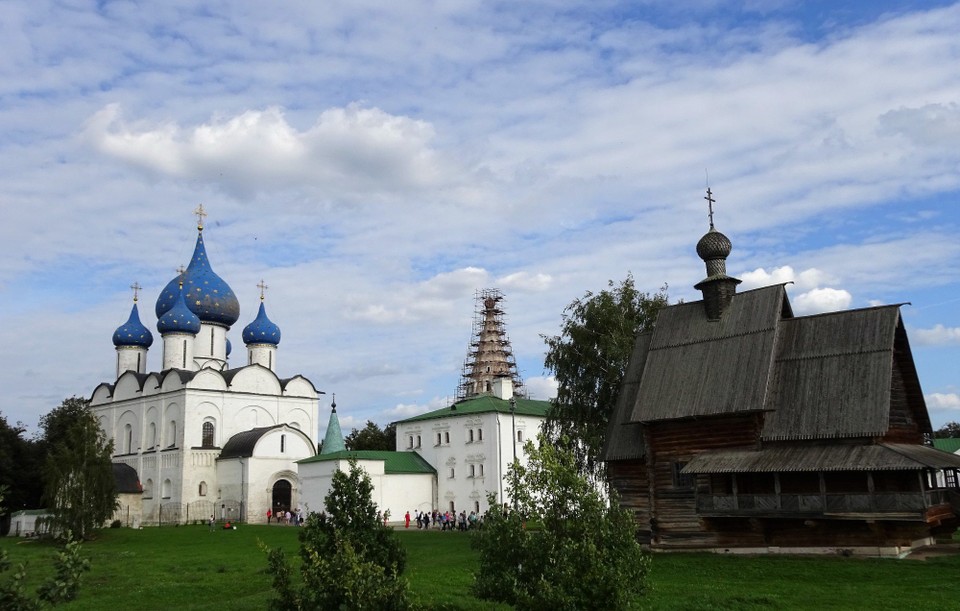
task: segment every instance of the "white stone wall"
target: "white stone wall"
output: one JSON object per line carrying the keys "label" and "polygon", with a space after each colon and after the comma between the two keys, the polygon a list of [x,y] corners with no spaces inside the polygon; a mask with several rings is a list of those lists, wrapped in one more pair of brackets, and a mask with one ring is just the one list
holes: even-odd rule
{"label": "white stone wall", "polygon": [[[300,433],[286,430],[287,457],[268,452],[263,457],[255,456],[254,461],[265,460],[264,466],[255,465],[253,474],[261,488],[278,471],[296,472],[295,461],[312,455],[317,442],[317,396],[311,384],[304,377],[291,380],[284,392],[275,373],[263,367],[253,366],[236,373],[229,388],[220,372],[213,369],[199,370],[185,386],[177,372],[172,372],[161,378],[159,374],[151,374],[141,389],[139,380],[131,372],[121,375],[111,396],[106,385],[99,386],[93,394],[91,406],[107,436],[115,441],[115,462],[124,462],[135,468],[142,484],[151,479],[152,488],[143,500],[144,523],[156,523],[162,503],[193,503],[201,500],[217,502],[219,498],[241,500],[240,490],[231,490],[239,483],[222,481],[223,472],[215,462],[220,450],[233,435],[257,427],[293,422]],[[270,498],[259,493],[250,497],[249,516],[260,516],[258,503],[262,503],[264,517]],[[202,448],[204,422],[214,423],[214,450]],[[163,498],[163,483],[170,480],[168,498]],[[206,495],[200,495],[200,484],[205,483]],[[132,433],[128,439],[126,427],[129,423]],[[274,441],[279,454],[278,436]]]}
{"label": "white stone wall", "polygon": [[[399,424],[397,428],[397,451],[417,451],[437,472],[437,509],[445,511],[453,507],[456,512],[478,510],[482,513],[488,509],[487,494],[493,491],[502,502],[510,503],[503,479],[513,459],[515,446],[517,458],[523,465],[527,460],[522,447],[527,439],[535,441],[544,418],[529,416],[515,416],[515,429],[510,414],[491,412],[482,414],[456,416]],[[518,441],[514,431],[519,432],[522,441]],[[416,445],[417,435],[421,441],[420,447]]]}
{"label": "white stone wall", "polygon": [[[432,509],[436,494],[432,474],[385,474],[385,460],[360,460],[356,462],[371,478],[373,488],[371,496],[380,511],[390,511],[390,523],[403,523],[405,511],[410,511],[412,515],[415,510],[428,511]],[[333,473],[337,470],[349,470],[349,460],[330,460],[299,465],[303,492],[302,499],[305,507],[314,512],[327,511],[323,501],[331,488]]]}

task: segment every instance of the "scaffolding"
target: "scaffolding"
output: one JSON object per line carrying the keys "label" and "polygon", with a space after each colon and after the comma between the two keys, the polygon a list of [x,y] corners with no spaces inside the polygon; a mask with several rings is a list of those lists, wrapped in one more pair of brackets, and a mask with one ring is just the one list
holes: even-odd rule
{"label": "scaffolding", "polygon": [[514,394],[518,396],[525,396],[523,385],[509,339],[505,330],[505,314],[501,306],[504,299],[503,293],[497,288],[478,290],[475,294],[475,308],[471,340],[468,346],[467,357],[463,364],[461,378],[456,394],[456,402],[478,395],[490,394],[497,378],[508,377],[512,379]]}

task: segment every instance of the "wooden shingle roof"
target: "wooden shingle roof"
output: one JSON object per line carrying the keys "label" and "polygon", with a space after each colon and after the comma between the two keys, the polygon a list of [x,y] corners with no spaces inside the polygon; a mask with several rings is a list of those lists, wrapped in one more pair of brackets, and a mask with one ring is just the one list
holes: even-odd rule
{"label": "wooden shingle roof", "polygon": [[641,423],[629,422],[640,385],[640,380],[646,361],[653,332],[646,332],[638,335],[625,373],[623,385],[609,422],[603,452],[604,460],[627,460],[641,458],[645,453]]}
{"label": "wooden shingle roof", "polygon": [[769,446],[759,450],[733,450],[702,453],[692,458],[682,470],[683,474],[716,474],[729,473],[790,472],[901,470],[921,470],[929,468],[960,468],[960,456],[917,444],[886,444],[866,445],[837,443],[826,445],[791,445]]}
{"label": "wooden shingle roof", "polygon": [[772,375],[767,408],[772,411],[765,416],[762,439],[809,439],[881,436],[889,429],[890,397],[895,335],[900,319],[898,305],[885,307],[846,311],[782,320],[779,325],[777,353]]}
{"label": "wooden shingle roof", "polygon": [[659,421],[766,410],[767,385],[773,359],[777,327],[782,315],[791,316],[783,284],[736,294],[720,319],[712,322],[705,317],[703,301],[675,305],[662,309],[655,325],[630,421],[647,423]]}

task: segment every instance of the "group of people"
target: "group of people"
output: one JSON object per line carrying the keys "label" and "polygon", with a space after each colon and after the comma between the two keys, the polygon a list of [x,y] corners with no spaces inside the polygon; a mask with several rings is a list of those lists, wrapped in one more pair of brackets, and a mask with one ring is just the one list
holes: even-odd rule
{"label": "group of people", "polygon": [[[441,512],[436,509],[431,512],[423,512],[415,511],[415,520],[418,529],[438,528],[442,531],[465,531],[478,527],[482,519],[480,515],[473,511],[468,514],[463,510],[458,514],[454,511]],[[411,514],[408,510],[405,515],[405,528],[409,528],[411,524]]]}
{"label": "group of people", "polygon": [[301,508],[297,508],[295,512],[278,510],[274,513],[270,508],[266,512],[268,525],[275,519],[277,524],[283,524],[297,526],[301,526],[304,521],[304,515]]}

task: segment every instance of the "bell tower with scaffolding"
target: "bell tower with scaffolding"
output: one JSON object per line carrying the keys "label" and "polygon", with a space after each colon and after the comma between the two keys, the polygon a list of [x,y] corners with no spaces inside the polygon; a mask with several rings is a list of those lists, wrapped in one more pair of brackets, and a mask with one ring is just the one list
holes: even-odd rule
{"label": "bell tower with scaffolding", "polygon": [[500,304],[504,299],[503,293],[498,289],[484,289],[476,292],[472,339],[468,349],[468,356],[464,363],[460,382],[457,389],[456,401],[460,401],[474,396],[492,393],[496,379],[507,377],[511,379],[513,386],[513,393],[518,396],[525,396],[522,382],[505,328],[505,314]]}

